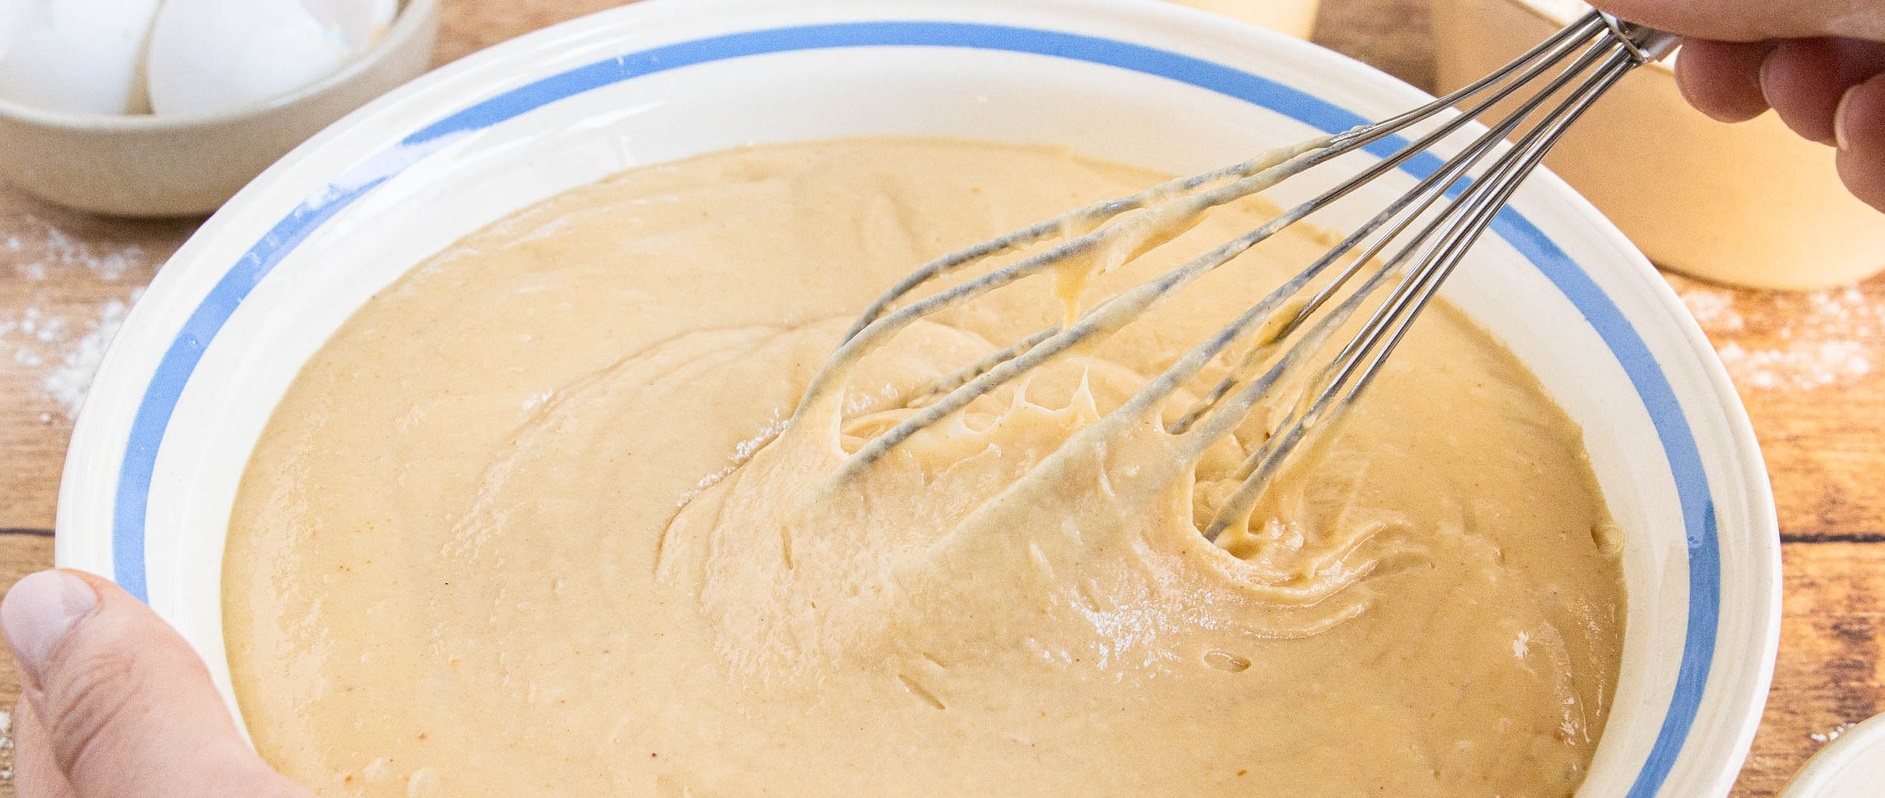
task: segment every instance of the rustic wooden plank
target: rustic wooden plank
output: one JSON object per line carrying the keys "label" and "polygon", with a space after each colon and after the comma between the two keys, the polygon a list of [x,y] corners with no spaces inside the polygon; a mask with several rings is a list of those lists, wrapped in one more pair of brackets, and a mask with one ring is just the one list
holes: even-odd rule
{"label": "rustic wooden plank", "polygon": [[1755,744],[1734,794],[1748,798],[1775,795],[1808,758],[1848,726],[1885,710],[1885,577],[1885,546],[1870,544],[1790,544],[1785,547],[1785,617],[1774,685]]}
{"label": "rustic wooden plank", "polygon": [[59,208],[28,197],[0,183],[0,475],[0,526],[52,527],[58,473],[70,430],[70,400],[81,390],[116,319],[153,276],[157,267],[194,228],[193,223],[108,220]]}
{"label": "rustic wooden plank", "polygon": [[1428,0],[1323,0],[1314,36],[1317,43],[1372,65],[1414,86],[1431,89],[1435,79],[1430,40],[1431,32],[1428,17]]}
{"label": "rustic wooden plank", "polygon": [[1885,396],[1885,276],[1857,286],[1804,294],[1770,294],[1718,289],[1676,276],[1670,280],[1700,318],[1733,376],[1759,436],[1774,484],[1782,528],[1789,540],[1885,540]]}
{"label": "rustic wooden plank", "polygon": [[435,59],[435,63],[445,63],[522,34],[594,12],[628,4],[626,0],[445,0],[442,4],[441,33]]}

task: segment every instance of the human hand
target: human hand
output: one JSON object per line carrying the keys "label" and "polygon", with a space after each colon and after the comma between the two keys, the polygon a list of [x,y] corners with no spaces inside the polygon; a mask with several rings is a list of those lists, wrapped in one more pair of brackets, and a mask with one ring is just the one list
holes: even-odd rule
{"label": "human hand", "polygon": [[161,618],[118,587],[100,578],[69,571],[48,571],[30,575],[14,585],[0,605],[0,621],[19,665],[24,691],[14,719],[16,754],[15,794],[21,798],[201,798],[219,796],[254,798],[311,798],[310,794],[270,769],[243,741],[199,657]]}
{"label": "human hand", "polygon": [[1803,137],[1838,148],[1837,163],[1843,181],[1856,197],[1885,212],[1885,0],[1593,0],[1594,4],[1625,19],[1683,35],[1686,39],[1675,68],[1684,94],[1700,111],[1725,122],[1747,121],[1773,107],[1783,121]]}

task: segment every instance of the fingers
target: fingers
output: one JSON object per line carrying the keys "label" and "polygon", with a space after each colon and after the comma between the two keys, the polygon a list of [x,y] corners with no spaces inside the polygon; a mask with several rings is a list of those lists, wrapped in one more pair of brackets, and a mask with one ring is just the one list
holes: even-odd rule
{"label": "fingers", "polygon": [[53,757],[46,732],[33,712],[31,703],[23,697],[13,713],[13,738],[15,745],[15,771],[13,779],[15,798],[78,798]]}
{"label": "fingers", "polygon": [[1885,75],[1878,75],[1846,92],[1836,114],[1835,124],[1836,138],[1839,148],[1838,165],[1843,181],[1853,194],[1879,210],[1885,211]]}
{"label": "fingers", "polygon": [[1741,43],[1696,39],[1685,42],[1675,65],[1678,82],[1686,99],[1699,110],[1717,120],[1730,123],[1747,121],[1759,116],[1770,108],[1761,80],[1762,65],[1778,44],[1770,42]]}
{"label": "fingers", "polygon": [[1831,145],[1834,141],[1833,115],[1847,90],[1885,71],[1885,43],[1840,39],[1816,39],[1746,43],[1699,40],[1687,40],[1675,67],[1684,96],[1701,111],[1721,121],[1738,122],[1754,118],[1772,106],[1783,120],[1803,137]]}
{"label": "fingers", "polygon": [[1847,91],[1885,71],[1885,44],[1835,39],[1809,39],[1780,43],[1768,56],[1760,72],[1761,85],[1767,101],[1787,124],[1804,138],[1830,145],[1836,144],[1834,117]]}
{"label": "fingers", "polygon": [[174,798],[237,795],[259,798],[307,798],[307,794],[271,770],[244,744],[199,658],[185,642],[149,609],[107,581],[73,572],[49,571],[30,575],[14,586],[0,605],[0,617],[26,682],[25,697],[45,734],[40,745],[80,798]]}
{"label": "fingers", "polygon": [[1698,0],[1593,0],[1593,4],[1622,18],[1692,37],[1724,41],[1751,42],[1773,39],[1840,37],[1885,41],[1885,14],[1881,14],[1876,0]]}

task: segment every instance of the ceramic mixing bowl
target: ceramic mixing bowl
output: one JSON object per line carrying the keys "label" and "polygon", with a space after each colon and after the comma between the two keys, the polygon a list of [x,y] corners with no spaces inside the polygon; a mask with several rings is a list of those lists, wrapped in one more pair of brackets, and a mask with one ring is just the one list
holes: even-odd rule
{"label": "ceramic mixing bowl", "polygon": [[[1417,105],[1425,95],[1366,66],[1299,41],[1213,15],[1144,0],[651,0],[541,31],[463,60],[380,99],[313,138],[247,187],[178,252],[133,311],[105,359],[74,436],[59,507],[58,563],[110,576],[170,620],[199,649],[227,691],[220,583],[225,532],[241,472],[264,424],[302,365],[349,315],[413,265],[462,236],[534,202],[626,169],[742,145],[850,136],[950,136],[1067,146],[1086,155],[1184,174]],[[1623,567],[1629,595],[1624,661],[1612,712],[1583,795],[1725,795],[1756,729],[1771,673],[1778,630],[1778,538],[1765,471],[1741,405],[1701,332],[1647,261],[1605,220],[1555,178],[1542,175],[1525,188],[1448,287],[1447,296],[1512,348],[1583,430],[1593,466],[1625,536]],[[1438,163],[1426,156],[1367,190],[1378,200],[1398,194]]]}

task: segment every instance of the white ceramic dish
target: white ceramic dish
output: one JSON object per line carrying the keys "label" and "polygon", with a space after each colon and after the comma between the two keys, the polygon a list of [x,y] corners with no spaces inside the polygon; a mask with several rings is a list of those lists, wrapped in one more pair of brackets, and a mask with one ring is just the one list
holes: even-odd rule
{"label": "white ceramic dish", "polygon": [[1785,791],[1781,792],[1780,798],[1875,798],[1885,792],[1885,715],[1880,715],[1849,729],[1811,759]]}
{"label": "white ceramic dish", "polygon": [[277,159],[338,118],[420,74],[429,66],[438,28],[438,0],[405,0],[393,25],[380,40],[338,72],[307,87],[257,107],[208,114],[111,116],[55,112],[0,99],[0,176],[36,196],[85,211],[122,216],[147,217],[204,215],[213,211]]}
{"label": "white ceramic dish", "polygon": [[[653,0],[548,29],[466,59],[383,98],[317,136],[246,188],[177,253],[135,309],[106,357],[73,439],[60,500],[58,562],[113,577],[172,621],[203,654],[226,691],[220,587],[223,540],[240,473],[265,421],[304,361],[373,293],[449,242],[530,203],[622,169],[750,143],[865,135],[942,135],[1067,145],[1090,155],[1184,173],[1243,159],[1256,150],[1412,107],[1425,96],[1365,66],[1296,40],[1192,10],[1138,0]],[[1558,181],[1545,175],[1526,188],[1447,290],[1453,300],[1508,343],[1582,426],[1597,474],[1627,537],[1623,568],[1631,597],[1624,660],[1612,715],[1583,795],[1725,795],[1749,744],[1764,702],[1778,636],[1778,538],[1765,471],[1743,411],[1712,350],[1671,291],[1624,238]],[[1399,172],[1372,191],[1397,194],[1415,179]]]}

